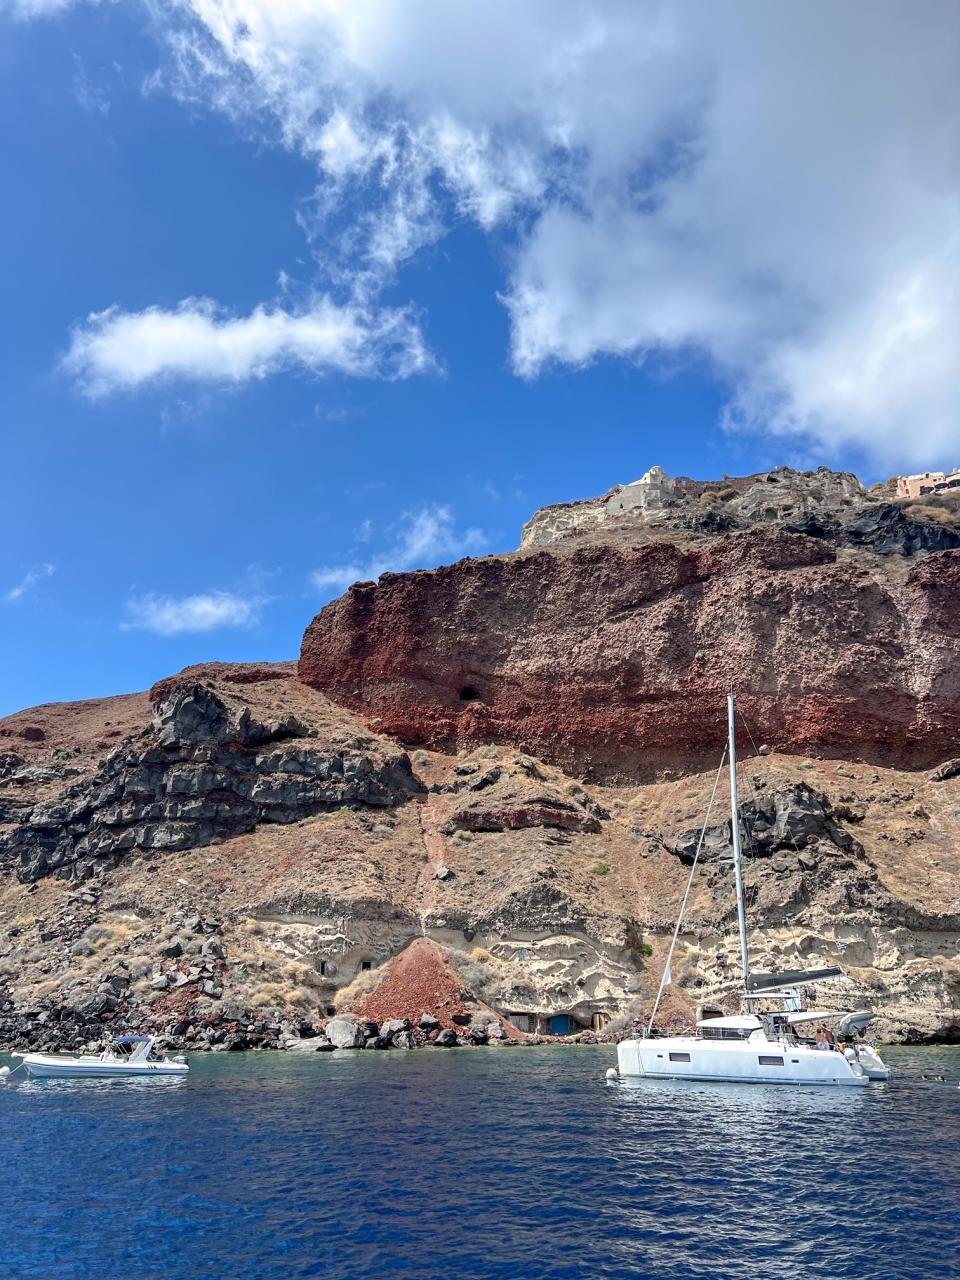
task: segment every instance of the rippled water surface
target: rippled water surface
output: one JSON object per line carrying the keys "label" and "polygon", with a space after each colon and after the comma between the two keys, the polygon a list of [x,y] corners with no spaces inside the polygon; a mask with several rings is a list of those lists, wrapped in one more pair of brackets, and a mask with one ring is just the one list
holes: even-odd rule
{"label": "rippled water surface", "polygon": [[[606,1085],[603,1072],[615,1059],[609,1048],[564,1048],[315,1055],[256,1054],[196,1056],[188,1080],[37,1082],[0,1088],[7,1186],[0,1214],[0,1276],[49,1280],[112,1277],[261,1280],[277,1277],[596,1277],[923,1280],[960,1275],[960,1050],[894,1050],[886,1054],[899,1075],[892,1084],[861,1090],[682,1084]],[[945,1073],[953,1087],[921,1084],[919,1073]]]}

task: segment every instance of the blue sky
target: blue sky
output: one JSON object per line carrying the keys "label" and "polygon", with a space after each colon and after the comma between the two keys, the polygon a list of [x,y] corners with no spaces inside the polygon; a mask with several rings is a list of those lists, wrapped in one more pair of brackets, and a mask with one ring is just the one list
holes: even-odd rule
{"label": "blue sky", "polygon": [[[509,6],[315,6],[241,0],[170,6],[0,1],[0,143],[8,193],[0,208],[7,304],[0,410],[5,475],[0,573],[0,715],[36,703],[135,690],[193,661],[292,658],[311,615],[355,578],[516,547],[521,525],[539,505],[600,493],[658,463],[674,474],[744,473],[782,462],[855,468],[867,482],[903,470],[957,462],[955,332],[957,221],[949,158],[952,6],[929,5],[926,18],[904,23],[904,6],[813,6],[796,31],[730,6],[723,28],[703,34],[714,10],[658,4],[569,5],[561,22],[535,2],[518,19]],[[869,67],[842,61],[867,41]]]}

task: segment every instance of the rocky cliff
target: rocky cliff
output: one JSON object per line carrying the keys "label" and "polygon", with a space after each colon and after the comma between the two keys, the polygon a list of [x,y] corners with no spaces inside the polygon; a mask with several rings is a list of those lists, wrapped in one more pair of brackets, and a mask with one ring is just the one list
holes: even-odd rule
{"label": "rocky cliff", "polygon": [[[853,476],[779,472],[698,486],[655,473],[604,498],[534,516],[519,552],[357,585],[309,624],[298,664],[195,667],[134,696],[37,708],[0,721],[0,1039],[5,1045],[82,1043],[111,1026],[150,1027],[187,1046],[457,1043],[617,1026],[638,1015],[655,987],[723,745],[725,688],[738,688],[744,713],[742,803],[752,939],[759,965],[791,967],[841,961],[849,976],[825,997],[849,1007],[878,1006],[887,1038],[960,1038],[960,760],[960,553],[953,507],[893,501],[889,489],[866,493]],[[726,825],[720,808],[711,817],[664,1016],[689,1017],[697,1003],[730,1001],[735,991],[736,933]]]}
{"label": "rocky cliff", "polygon": [[840,550],[822,539],[770,527],[710,535],[668,533],[640,544],[567,540],[553,550],[472,561],[418,574],[386,575],[377,583],[358,584],[318,615],[306,632],[299,665],[300,678],[405,740],[447,750],[478,742],[514,743],[587,775],[654,779],[665,767],[685,768],[713,757],[725,714],[723,692],[736,687],[748,725],[777,749],[914,765],[931,764],[954,751],[960,732],[960,550],[911,559]]}

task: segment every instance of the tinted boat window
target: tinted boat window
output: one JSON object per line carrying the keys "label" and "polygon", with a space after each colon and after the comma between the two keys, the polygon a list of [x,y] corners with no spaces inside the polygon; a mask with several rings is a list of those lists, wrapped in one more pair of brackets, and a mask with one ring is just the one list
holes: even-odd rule
{"label": "tinted boat window", "polygon": [[784,1066],[784,1058],[780,1056],[773,1056],[759,1055],[759,1064],[762,1066]]}
{"label": "tinted boat window", "polygon": [[670,1061],[675,1062],[690,1062],[691,1058],[689,1053],[675,1052],[670,1052],[669,1057]]}

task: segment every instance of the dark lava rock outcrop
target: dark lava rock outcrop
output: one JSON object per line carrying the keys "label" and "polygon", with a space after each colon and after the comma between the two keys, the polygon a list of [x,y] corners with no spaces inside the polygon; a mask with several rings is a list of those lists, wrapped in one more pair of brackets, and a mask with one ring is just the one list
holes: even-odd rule
{"label": "dark lava rock outcrop", "polygon": [[[741,801],[739,808],[744,857],[769,857],[778,852],[787,851],[813,862],[814,856],[808,850],[825,840],[840,849],[863,852],[853,837],[841,826],[833,806],[825,795],[816,791],[806,783],[800,782],[786,788]],[[731,823],[729,819],[719,825],[709,826],[702,832],[701,862],[731,855],[732,844]],[[701,840],[701,829],[696,828],[664,841],[666,847],[688,865],[692,864]]]}
{"label": "dark lava rock outcrop", "polygon": [[[405,753],[379,747],[373,739],[338,748],[316,740],[316,733],[294,715],[261,724],[245,706],[236,715],[214,691],[202,683],[178,683],[156,702],[152,727],[137,740],[109,752],[91,778],[67,788],[54,802],[32,806],[0,798],[0,814],[7,825],[0,832],[0,867],[12,867],[21,881],[32,882],[49,873],[67,874],[75,880],[87,878],[97,864],[108,865],[135,851],[190,849],[251,831],[260,823],[292,823],[332,807],[349,804],[387,808],[411,797],[418,790]],[[15,769],[5,778],[7,792],[25,781],[23,769]]]}

